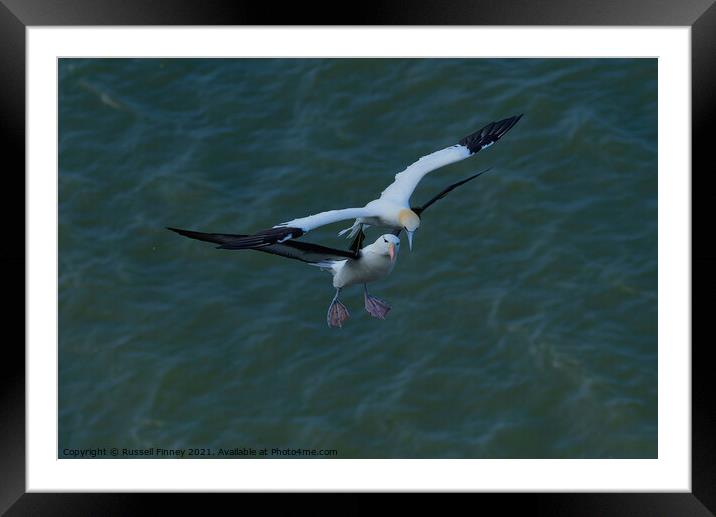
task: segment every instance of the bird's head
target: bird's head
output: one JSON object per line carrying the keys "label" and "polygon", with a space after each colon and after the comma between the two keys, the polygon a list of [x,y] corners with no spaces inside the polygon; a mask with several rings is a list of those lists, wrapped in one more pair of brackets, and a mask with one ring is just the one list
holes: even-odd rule
{"label": "bird's head", "polygon": [[391,261],[394,262],[397,258],[400,246],[400,239],[396,236],[392,234],[384,234],[377,239],[374,244],[378,252],[389,256]]}
{"label": "bird's head", "polygon": [[408,240],[410,249],[412,250],[412,239],[414,231],[420,226],[420,219],[418,215],[412,210],[408,209],[402,209],[399,214],[399,221],[401,225],[405,230],[408,236]]}

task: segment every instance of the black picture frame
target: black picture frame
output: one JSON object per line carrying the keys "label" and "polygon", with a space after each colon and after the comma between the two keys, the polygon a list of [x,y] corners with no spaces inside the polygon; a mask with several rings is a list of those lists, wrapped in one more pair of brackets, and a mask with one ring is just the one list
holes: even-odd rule
{"label": "black picture frame", "polygon": [[[7,329],[17,328],[25,318],[25,226],[18,223],[18,213],[24,214],[25,171],[25,31],[28,26],[97,25],[470,25],[691,26],[692,47],[692,230],[710,223],[704,204],[695,202],[698,195],[716,202],[716,196],[705,182],[714,176],[713,163],[707,163],[708,128],[716,103],[716,5],[713,0],[629,0],[613,1],[559,0],[547,3],[528,0],[420,2],[388,2],[354,5],[349,9],[326,10],[321,4],[286,3],[280,9],[273,5],[232,1],[162,0],[143,2],[135,0],[0,0],[0,70],[4,71],[0,87],[0,124],[5,194],[1,207],[5,242],[0,256],[5,272],[6,307],[3,313]],[[557,515],[710,515],[716,512],[716,449],[714,445],[716,405],[709,389],[710,367],[705,351],[707,344],[692,340],[692,491],[688,493],[652,493],[480,494],[501,505],[503,511],[529,508],[530,513]],[[143,494],[26,493],[25,424],[25,351],[20,339],[5,331],[0,396],[0,512],[9,515],[53,515],[62,514],[121,515],[142,510],[145,504],[160,497],[165,510],[180,503],[182,511],[191,511],[193,503],[202,509],[206,501],[192,502],[185,496],[177,497]],[[692,246],[692,269],[703,275],[692,294],[708,292],[715,285],[716,255],[704,246]],[[707,309],[705,305],[695,308],[692,300],[692,316]],[[695,169],[702,170],[694,190]],[[10,286],[19,299],[10,296]]]}

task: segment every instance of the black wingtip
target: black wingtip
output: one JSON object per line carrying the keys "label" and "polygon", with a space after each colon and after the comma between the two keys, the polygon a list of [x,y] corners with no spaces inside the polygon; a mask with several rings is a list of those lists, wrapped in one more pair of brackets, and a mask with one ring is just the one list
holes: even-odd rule
{"label": "black wingtip", "polygon": [[509,117],[489,124],[477,131],[460,140],[458,144],[467,147],[472,155],[487,147],[495,143],[505,134],[522,118],[524,114],[520,114],[515,116]]}
{"label": "black wingtip", "polygon": [[187,235],[192,232],[189,231],[171,227],[165,227],[166,229],[183,236],[189,236]]}
{"label": "black wingtip", "polygon": [[305,233],[301,228],[291,227],[280,227],[264,230],[252,235],[247,235],[235,236],[231,239],[224,242],[222,248],[235,250],[246,249],[254,249],[284,242],[288,240],[300,238]]}
{"label": "black wingtip", "polygon": [[285,227],[268,229],[253,235],[235,234],[206,233],[169,227],[165,227],[169,230],[183,236],[197,240],[219,244],[220,249],[238,250],[245,249],[253,249],[285,241],[285,240],[298,238],[306,232],[299,228]]}
{"label": "black wingtip", "polygon": [[468,182],[492,170],[492,167],[489,167],[470,176],[464,179],[450,185],[444,189],[439,193],[423,205],[419,207],[413,207],[412,210],[419,216],[429,207],[437,201],[443,198],[450,192],[456,188],[463,185]]}

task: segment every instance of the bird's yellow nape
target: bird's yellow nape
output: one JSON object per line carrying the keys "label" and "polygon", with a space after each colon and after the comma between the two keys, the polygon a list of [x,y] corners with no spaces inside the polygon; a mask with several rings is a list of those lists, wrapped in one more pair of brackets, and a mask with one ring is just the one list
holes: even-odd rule
{"label": "bird's yellow nape", "polygon": [[408,232],[412,232],[416,230],[420,225],[420,219],[417,214],[413,211],[409,209],[402,209],[399,213],[398,219],[402,227],[406,229]]}

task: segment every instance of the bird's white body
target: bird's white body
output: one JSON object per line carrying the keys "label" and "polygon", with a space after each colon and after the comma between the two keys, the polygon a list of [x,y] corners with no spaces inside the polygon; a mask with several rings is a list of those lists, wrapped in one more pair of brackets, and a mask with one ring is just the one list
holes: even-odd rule
{"label": "bird's white body", "polygon": [[390,310],[390,305],[368,293],[367,284],[384,278],[392,272],[400,248],[400,240],[395,234],[383,234],[374,243],[361,249],[360,253],[356,259],[350,258],[346,260],[330,261],[313,264],[328,270],[333,274],[333,285],[336,289],[336,294],[329,307],[327,318],[327,322],[330,327],[339,327],[350,317],[347,309],[338,299],[342,288],[357,284],[363,284],[366,310],[374,317],[384,319]]}
{"label": "bird's white body", "polygon": [[385,248],[378,243],[374,243],[362,249],[360,258],[356,260],[350,259],[335,263],[332,269],[333,275],[333,285],[336,289],[358,284],[365,284],[381,280],[388,276],[392,271],[395,265],[395,259],[393,259],[385,252]]}
{"label": "bird's white body", "polygon": [[382,199],[378,199],[370,202],[362,209],[367,213],[379,214],[378,215],[357,217],[352,226],[338,234],[349,233],[348,238],[353,237],[357,232],[361,228],[373,227],[386,228],[390,230],[400,229],[404,223],[401,219],[401,213],[407,210],[410,211],[409,207],[393,201]]}
{"label": "bird's white body", "polygon": [[401,224],[399,217],[401,210],[410,209],[409,205],[383,199],[377,199],[368,203],[365,207],[367,211],[379,214],[375,216],[360,217],[356,220],[367,225],[392,228],[397,229],[401,228]]}

